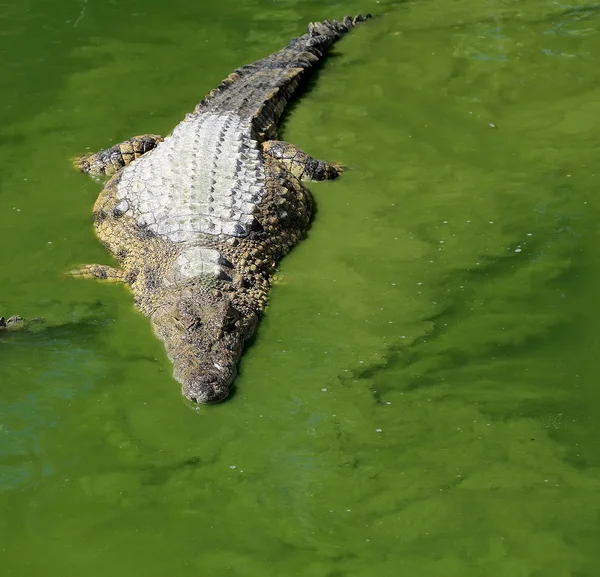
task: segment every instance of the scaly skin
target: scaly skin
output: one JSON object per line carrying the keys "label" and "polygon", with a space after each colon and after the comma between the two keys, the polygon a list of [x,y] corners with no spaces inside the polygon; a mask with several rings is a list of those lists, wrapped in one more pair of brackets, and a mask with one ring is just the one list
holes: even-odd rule
{"label": "scaly skin", "polygon": [[0,333],[17,332],[28,330],[34,326],[44,322],[43,317],[37,317],[27,320],[17,315],[13,315],[7,319],[4,317],[0,317]]}
{"label": "scaly skin", "polygon": [[25,324],[24,319],[18,315],[14,315],[6,319],[2,315],[0,318],[0,331],[4,331],[19,330],[24,328]]}
{"label": "scaly skin", "polygon": [[106,150],[77,159],[78,168],[95,175],[112,175],[94,206],[94,224],[99,238],[119,262],[119,269],[103,265],[85,265],[72,274],[127,283],[132,288],[137,307],[148,316],[158,337],[163,341],[184,395],[197,403],[218,402],[228,396],[245,343],[251,335],[265,306],[276,263],[303,237],[312,215],[312,198],[299,179],[333,179],[340,173],[341,166],[314,159],[293,145],[275,140],[277,123],[288,100],[308,70],[318,63],[335,40],[365,18],[310,24],[308,34],[292,40],[286,48],[254,64],[240,68],[209,94],[166,140],[156,135],[137,136]]}
{"label": "scaly skin", "polygon": [[159,143],[163,141],[162,137],[158,135],[141,135],[133,137],[110,148],[92,155],[84,155],[75,159],[75,166],[82,171],[91,174],[101,176],[110,176],[114,174],[124,167],[130,164],[135,160],[156,147]]}

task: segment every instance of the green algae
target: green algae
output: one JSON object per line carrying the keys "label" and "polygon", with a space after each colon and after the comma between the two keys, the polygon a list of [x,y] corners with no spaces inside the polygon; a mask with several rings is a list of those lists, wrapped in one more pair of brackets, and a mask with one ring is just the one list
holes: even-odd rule
{"label": "green algae", "polygon": [[[11,89],[0,92],[0,206],[5,234],[0,236],[0,313],[47,319],[36,331],[0,336],[0,562],[5,575],[164,574],[348,576],[593,576],[599,572],[600,472],[597,337],[598,242],[599,66],[598,7],[590,3],[513,2],[318,3],[314,1],[113,4],[79,0],[51,5],[36,0],[4,11],[0,39],[3,75]],[[235,67],[268,54],[299,33],[307,21],[361,11],[381,15],[342,42],[286,116],[283,135],[318,157],[344,162],[350,168],[338,182],[311,184],[319,208],[308,237],[283,261],[270,306],[242,365],[234,397],[222,406],[195,408],[182,401],[162,348],[122,287],[67,278],[63,273],[80,262],[111,262],[91,230],[91,207],[101,186],[72,171],[68,158],[140,132],[167,133],[197,101]]]}

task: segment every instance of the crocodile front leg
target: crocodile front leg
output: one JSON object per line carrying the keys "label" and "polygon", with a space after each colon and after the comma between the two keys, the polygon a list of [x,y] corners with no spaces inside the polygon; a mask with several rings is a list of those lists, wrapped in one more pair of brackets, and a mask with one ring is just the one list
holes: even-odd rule
{"label": "crocodile front leg", "polygon": [[123,270],[108,265],[92,264],[83,265],[69,272],[70,275],[83,278],[90,278],[115,282],[126,282],[125,273]]}
{"label": "crocodile front leg", "polygon": [[94,176],[109,176],[114,174],[119,170],[147,152],[154,149],[159,143],[163,141],[162,137],[158,135],[147,134],[133,137],[109,148],[95,153],[78,157],[74,162],[77,168],[84,172]]}
{"label": "crocodile front leg", "polygon": [[286,167],[294,176],[300,180],[328,180],[335,179],[343,170],[342,165],[315,159],[295,145],[282,141],[274,140],[270,140],[263,143],[263,149],[264,153],[276,159]]}

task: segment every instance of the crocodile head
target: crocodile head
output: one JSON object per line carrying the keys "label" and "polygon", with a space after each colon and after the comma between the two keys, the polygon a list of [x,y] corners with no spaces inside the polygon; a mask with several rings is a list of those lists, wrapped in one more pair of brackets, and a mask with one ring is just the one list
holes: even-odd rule
{"label": "crocodile head", "polygon": [[19,329],[24,327],[24,319],[17,315],[13,315],[6,320],[4,316],[0,317],[0,330],[10,330]]}
{"label": "crocodile head", "polygon": [[245,314],[236,309],[231,291],[223,291],[215,282],[207,284],[198,279],[154,294],[151,318],[156,335],[164,342],[167,353],[173,364],[175,378],[181,383],[184,396],[192,401],[203,404],[223,401],[229,394],[231,385],[237,374],[237,364],[243,351],[245,343],[254,330],[257,323],[256,313]]}

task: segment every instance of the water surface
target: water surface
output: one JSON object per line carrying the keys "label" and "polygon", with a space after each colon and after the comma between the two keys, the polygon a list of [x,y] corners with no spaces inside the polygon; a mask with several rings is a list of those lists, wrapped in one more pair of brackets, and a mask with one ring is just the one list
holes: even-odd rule
{"label": "water surface", "polygon": [[[422,577],[589,577],[600,574],[600,465],[599,256],[600,8],[591,2],[437,0],[406,1],[226,0],[218,3],[173,1],[32,0],[4,5],[0,19],[0,211],[2,215],[0,313],[45,317],[46,323],[27,333],[0,336],[0,560],[3,576],[164,575],[351,577],[418,575]],[[140,133],[167,134],[193,105],[235,67],[267,55],[304,31],[307,21],[369,11],[378,16],[342,41],[286,117],[282,135],[315,155],[350,167],[338,182],[311,184],[319,209],[307,238],[283,261],[269,309],[242,363],[235,396],[220,406],[195,408],[183,402],[162,348],[123,287],[69,278],[64,273],[78,263],[111,261],[91,230],[91,207],[102,185],[72,171],[69,158]]]}

